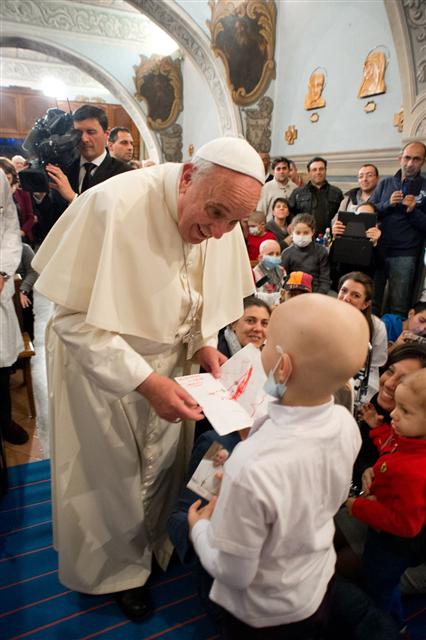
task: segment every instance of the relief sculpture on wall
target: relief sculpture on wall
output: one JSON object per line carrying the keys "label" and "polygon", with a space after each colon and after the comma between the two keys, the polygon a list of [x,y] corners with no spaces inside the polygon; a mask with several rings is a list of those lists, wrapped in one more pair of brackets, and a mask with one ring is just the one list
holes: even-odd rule
{"label": "relief sculpture on wall", "polygon": [[358,92],[358,97],[361,98],[382,94],[386,92],[385,77],[385,73],[387,62],[385,53],[381,50],[375,49],[368,54],[364,62],[363,77],[361,85]]}
{"label": "relief sculpture on wall", "polygon": [[164,57],[153,55],[149,58],[140,54],[140,64],[134,67],[135,71],[134,81],[136,89],[135,95],[139,101],[144,100],[148,109],[147,123],[154,130],[162,130],[172,125],[183,108],[182,99],[182,77],[180,65],[180,60],[172,60],[170,56]]}
{"label": "relief sculpture on wall", "polygon": [[325,86],[325,73],[320,69],[315,69],[308,80],[307,91],[304,102],[304,107],[306,110],[317,109],[325,107],[326,103],[322,93]]}
{"label": "relief sculpture on wall", "polygon": [[211,35],[211,47],[215,54],[221,58],[225,66],[228,82],[234,102],[239,105],[246,105],[254,103],[264,92],[275,74],[274,52],[275,45],[276,8],[274,0],[209,0],[209,5],[211,9],[211,20],[207,22]]}

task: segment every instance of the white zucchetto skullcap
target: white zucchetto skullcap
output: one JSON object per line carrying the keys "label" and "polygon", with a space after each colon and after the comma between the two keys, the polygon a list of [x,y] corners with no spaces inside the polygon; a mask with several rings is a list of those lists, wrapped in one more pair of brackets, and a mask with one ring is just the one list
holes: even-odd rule
{"label": "white zucchetto skullcap", "polygon": [[220,137],[209,142],[204,145],[194,154],[196,158],[200,158],[211,162],[218,165],[252,177],[264,185],[265,179],[265,171],[263,163],[258,153],[244,138],[234,137]]}

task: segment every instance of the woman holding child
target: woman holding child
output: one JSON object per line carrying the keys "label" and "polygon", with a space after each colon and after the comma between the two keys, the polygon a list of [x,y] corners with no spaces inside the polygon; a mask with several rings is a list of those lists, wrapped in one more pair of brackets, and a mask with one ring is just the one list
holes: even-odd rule
{"label": "woman holding child", "polygon": [[426,369],[426,350],[417,345],[406,345],[394,351],[390,358],[398,351],[403,352],[403,359],[392,363],[381,377],[381,387],[378,397],[379,413],[372,404],[365,406],[362,416],[371,430],[369,436],[377,449],[376,462],[365,470],[362,476],[363,495],[348,499],[346,505],[350,514],[368,526],[361,566],[366,589],[380,607],[392,614],[401,625],[403,617],[399,586],[400,579],[406,569],[417,565],[425,559],[426,517]]}

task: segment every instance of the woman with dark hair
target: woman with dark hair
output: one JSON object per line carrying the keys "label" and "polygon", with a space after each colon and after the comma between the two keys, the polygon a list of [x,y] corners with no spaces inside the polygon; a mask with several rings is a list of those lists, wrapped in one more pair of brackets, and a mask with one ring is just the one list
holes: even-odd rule
{"label": "woman with dark hair", "polygon": [[0,167],[4,172],[9,183],[17,210],[21,230],[21,234],[27,242],[32,243],[33,238],[32,233],[32,228],[36,220],[33,211],[32,203],[30,194],[20,188],[18,173],[12,162],[7,157],[0,157]]}
{"label": "woman with dark hair", "polygon": [[387,348],[387,337],[386,328],[383,322],[376,316],[372,314],[373,286],[373,282],[371,278],[364,273],[355,271],[342,276],[339,281],[338,288],[338,299],[348,303],[360,310],[365,317],[368,323],[370,331],[370,343],[372,348],[368,389],[366,399],[367,401],[379,390],[379,367],[385,364],[388,355]]}
{"label": "woman with dark hair", "polygon": [[[404,376],[426,366],[426,345],[412,342],[395,348],[389,356],[380,378],[380,384],[378,393],[372,397],[370,402],[382,418],[384,423],[390,423],[390,414],[395,407],[395,392],[396,388]],[[362,408],[360,414],[361,419],[359,423],[362,439],[362,446],[354,467],[354,482],[357,486],[361,486],[361,476],[366,468],[373,466],[378,457],[377,450],[369,436],[371,428],[362,418],[364,411]]]}
{"label": "woman with dark hair", "polygon": [[262,348],[266,339],[267,328],[269,324],[271,314],[271,310],[267,303],[260,299],[253,296],[244,299],[243,303],[244,309],[243,315],[237,320],[229,325],[219,334],[218,345],[218,350],[229,358],[236,353],[242,348],[251,343],[258,348]]}

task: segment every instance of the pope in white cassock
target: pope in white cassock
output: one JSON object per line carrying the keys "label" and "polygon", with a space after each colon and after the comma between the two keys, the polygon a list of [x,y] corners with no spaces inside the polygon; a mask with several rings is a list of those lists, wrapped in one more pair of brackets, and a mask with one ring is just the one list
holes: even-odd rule
{"label": "pope in white cassock", "polygon": [[255,208],[264,178],[264,167],[256,151],[242,138],[220,138],[202,146],[191,163],[162,165],[122,174],[88,190],[75,200],[54,226],[32,263],[40,275],[36,289],[57,304],[47,329],[49,404],[52,438],[54,541],[59,553],[59,574],[61,582],[71,589],[93,594],[114,592],[125,613],[134,619],[141,619],[152,611],[147,593],[143,586],[150,575],[152,553],[164,570],[173,551],[164,526],[181,490],[193,436],[191,421],[202,418],[202,410],[172,378],[191,373],[198,364],[216,376],[225,357],[216,350],[218,330],[241,316],[243,298],[253,292],[253,279],[239,223]]}

